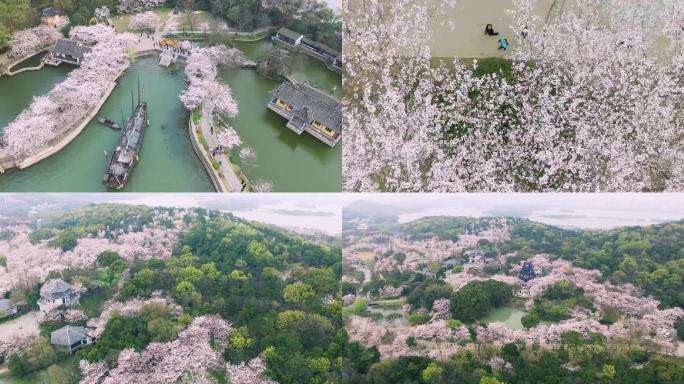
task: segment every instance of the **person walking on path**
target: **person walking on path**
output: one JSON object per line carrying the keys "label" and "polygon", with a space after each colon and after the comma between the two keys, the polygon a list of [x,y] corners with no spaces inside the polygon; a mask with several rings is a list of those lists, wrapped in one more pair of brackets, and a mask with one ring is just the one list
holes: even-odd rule
{"label": "person walking on path", "polygon": [[504,51],[507,50],[508,46],[508,42],[506,38],[500,37],[498,41],[499,45],[499,48],[497,49],[503,49]]}

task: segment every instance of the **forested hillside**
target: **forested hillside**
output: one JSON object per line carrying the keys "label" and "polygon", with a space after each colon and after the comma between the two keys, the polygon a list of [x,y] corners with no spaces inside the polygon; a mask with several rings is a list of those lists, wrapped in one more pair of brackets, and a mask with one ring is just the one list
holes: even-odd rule
{"label": "forested hillside", "polygon": [[[46,280],[61,279],[82,291],[79,306],[53,308],[41,322],[41,338],[11,356],[8,363],[11,374],[18,377],[47,377],[48,368],[69,378],[66,382],[99,382],[105,377],[116,382],[135,381],[135,377],[162,383],[177,372],[181,381],[201,377],[220,383],[267,382],[274,380],[280,383],[326,383],[338,379],[346,338],[342,325],[338,291],[341,272],[341,252],[338,245],[312,242],[269,225],[242,220],[228,213],[199,209],[173,209],[104,204],[34,219],[40,228],[30,234],[45,233],[35,238],[35,245],[80,250],[82,243],[98,238],[107,241],[154,228],[180,230],[170,255],[154,254],[143,257],[120,254],[115,242],[106,242],[111,248],[99,253],[92,264],[51,272]],[[97,337],[96,342],[77,351],[73,361],[49,343],[50,333],[64,326],[87,325]],[[23,295],[34,303],[41,287],[40,283]],[[175,359],[189,352],[192,347],[193,358],[181,361]]]}

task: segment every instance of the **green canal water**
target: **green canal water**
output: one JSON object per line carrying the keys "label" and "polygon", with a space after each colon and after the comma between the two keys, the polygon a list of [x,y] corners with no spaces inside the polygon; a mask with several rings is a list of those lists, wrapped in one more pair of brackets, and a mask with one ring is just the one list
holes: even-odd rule
{"label": "green canal water", "polygon": [[[120,122],[122,107],[127,118],[131,111],[131,92],[137,89],[138,75],[145,90],[145,98],[149,103],[150,125],[145,132],[145,137],[140,156],[140,160],[125,187],[124,191],[149,192],[198,192],[213,191],[212,185],[201,163],[193,151],[187,132],[187,113],[180,104],[178,96],[184,85],[184,74],[182,68],[164,68],[157,65],[155,58],[143,58],[135,61],[120,79],[119,83],[98,114]],[[90,192],[107,190],[100,182],[112,153],[121,133],[91,121],[81,134],[60,152],[24,170],[12,170],[0,176],[0,191],[63,192],[67,191]],[[29,77],[22,82],[12,84],[11,88],[23,91],[35,80]],[[20,110],[29,103],[17,103],[15,109]],[[14,80],[0,78],[0,89],[6,86],[3,80]],[[28,73],[32,75],[42,75],[42,71]],[[3,121],[8,118],[3,114]]]}
{"label": "green canal water", "polygon": [[[286,127],[287,121],[265,107],[270,99],[270,93],[280,83],[260,77],[254,70],[246,69],[225,70],[220,76],[229,85],[240,106],[239,116],[228,120],[240,136],[244,145],[253,148],[256,154],[256,159],[247,164],[240,164],[251,181],[267,180],[273,184],[273,191],[282,192],[313,191],[322,192],[341,191],[341,143],[333,149],[305,132],[300,136],[294,133]],[[306,81],[331,94],[339,100],[341,91],[341,76],[329,71],[322,63],[303,54],[297,54],[292,57],[293,76],[300,81]],[[268,54],[271,44],[268,40],[251,43],[236,43],[237,47],[244,51],[248,58],[256,60]]]}
{"label": "green canal water", "polygon": [[[146,131],[140,159],[124,190],[131,192],[195,192],[214,191],[203,166],[192,149],[187,130],[188,115],[177,98],[185,84],[182,64],[165,68],[158,66],[155,57],[137,59],[122,77],[98,115],[120,122],[122,107],[127,118],[131,111],[130,96],[137,86],[138,76],[145,88],[145,99],[149,102],[150,126]],[[253,148],[257,158],[241,166],[251,181],[270,181],[275,192],[317,191],[341,191],[341,143],[334,150],[306,133],[298,136],[286,128],[286,121],[266,108],[271,92],[279,83],[258,76],[253,69],[237,69],[223,72],[221,76],[230,87],[240,106],[240,114],[229,121],[242,138],[244,145]],[[110,154],[121,134],[92,120],[76,139],[60,152],[24,170],[12,170],[0,175],[0,191],[69,192],[88,192],[107,191],[101,182]],[[0,77],[0,131],[28,106],[33,96],[46,94],[69,73],[69,66],[22,73],[13,77]],[[303,54],[297,54],[292,57],[293,74],[299,81],[307,81],[339,99],[341,92],[341,76],[330,71],[320,62]],[[271,45],[269,41],[237,43],[249,58],[256,59],[268,54]]]}
{"label": "green canal water", "polygon": [[511,306],[504,306],[492,310],[485,316],[478,320],[481,322],[487,324],[496,323],[500,323],[511,329],[523,329],[521,321],[522,317],[526,314],[526,312],[518,308]]}
{"label": "green canal water", "polygon": [[[58,83],[62,82],[66,77],[71,69],[69,66],[62,66],[57,68],[47,67],[38,71],[29,71],[21,73],[11,77],[7,76],[0,77],[0,131],[2,131],[6,125],[16,118],[30,103],[34,96],[40,96],[46,94]],[[33,64],[34,58],[32,58],[14,66],[13,70],[24,67],[27,64]]]}

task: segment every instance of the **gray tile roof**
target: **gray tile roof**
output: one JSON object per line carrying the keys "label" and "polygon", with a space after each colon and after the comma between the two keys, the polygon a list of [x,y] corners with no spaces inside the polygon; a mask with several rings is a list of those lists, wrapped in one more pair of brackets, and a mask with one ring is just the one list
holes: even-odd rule
{"label": "gray tile roof", "polygon": [[74,287],[60,279],[53,279],[45,283],[41,288],[40,293],[42,297],[48,298],[61,297],[70,294],[74,294]]}
{"label": "gray tile roof", "polygon": [[339,57],[341,55],[340,52],[326,45],[312,40],[307,38],[303,38],[302,42],[308,45],[316,48],[330,55],[335,57]]}
{"label": "gray tile roof", "polygon": [[277,33],[282,36],[292,40],[295,41],[304,35],[301,35],[303,34],[291,30],[286,28],[281,28]]}
{"label": "gray tile roof", "polygon": [[342,115],[340,103],[332,97],[312,87],[305,84],[293,84],[289,82],[284,82],[273,92],[273,96],[279,99],[293,107],[292,113],[310,123],[315,120],[325,125],[336,132],[341,134],[341,129]]}
{"label": "gray tile roof", "polygon": [[68,326],[68,325],[51,333],[51,344],[56,345],[66,346],[70,346],[86,338],[86,331],[84,327],[76,326]]}
{"label": "gray tile roof", "polygon": [[44,9],[41,14],[41,17],[52,17],[57,15],[57,13],[54,8],[50,7],[49,7],[45,9]]}
{"label": "gray tile roof", "polygon": [[67,39],[59,39],[56,44],[51,51],[55,54],[59,54],[68,56],[79,59],[82,59],[86,53],[90,52],[90,47],[84,46],[73,40]]}

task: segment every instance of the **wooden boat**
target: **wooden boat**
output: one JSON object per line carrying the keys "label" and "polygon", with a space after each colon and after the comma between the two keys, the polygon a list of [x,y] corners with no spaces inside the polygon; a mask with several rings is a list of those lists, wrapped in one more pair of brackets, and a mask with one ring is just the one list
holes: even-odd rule
{"label": "wooden boat", "polygon": [[149,122],[147,118],[147,106],[146,102],[140,102],[129,119],[115,148],[108,167],[102,181],[108,188],[119,190],[124,186],[133,169],[139,160],[139,155],[143,140],[144,130],[149,126]]}
{"label": "wooden boat", "polygon": [[110,128],[118,130],[118,129],[122,129],[121,128],[119,125],[112,121],[108,119],[101,117],[99,119],[98,117],[98,122]]}

